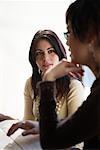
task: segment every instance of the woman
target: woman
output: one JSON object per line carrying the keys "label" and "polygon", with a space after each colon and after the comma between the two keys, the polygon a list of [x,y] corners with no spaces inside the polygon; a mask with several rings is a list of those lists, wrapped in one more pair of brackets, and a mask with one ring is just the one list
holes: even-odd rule
{"label": "woman", "polygon": [[[67,147],[72,146],[80,142],[84,141],[84,150],[100,150],[100,0],[77,0],[71,4],[68,9],[66,13],[66,22],[68,30],[67,37],[67,43],[71,52],[71,56],[74,62],[81,64],[86,65],[92,70],[96,77],[96,79],[92,85],[91,92],[87,99],[72,116],[63,120],[59,122],[55,110],[55,94],[56,86],[55,88],[56,83],[54,82],[57,78],[69,73],[70,71],[75,72],[79,70],[71,64],[64,60],[63,60],[57,65],[53,68],[46,72],[43,77],[44,82],[42,82],[38,85],[40,94],[40,136],[41,144],[44,149],[54,149],[63,148]],[[42,116],[45,112],[46,116]]]}
{"label": "woman", "polygon": [[[31,44],[29,54],[29,60],[31,64],[32,68],[32,77],[29,78],[26,82],[24,96],[25,94],[25,105],[24,116],[24,120],[31,120],[38,121],[39,119],[39,98],[37,86],[37,83],[41,81],[46,71],[52,68],[56,65],[58,64],[61,59],[66,58],[66,52],[64,47],[62,43],[58,37],[53,31],[49,30],[43,30],[37,32],[34,37]],[[77,109],[82,103],[84,99],[84,89],[82,83],[78,80],[74,78],[73,78],[69,76],[73,73],[70,72],[70,74],[60,78],[56,80],[56,89],[57,87],[56,96],[56,110],[59,120],[63,119],[68,116],[69,116],[74,113]],[[19,128],[24,128],[26,131],[27,127],[25,128],[25,121],[23,125],[23,121],[21,127],[21,122],[16,125],[15,125],[8,131],[8,135],[11,135],[15,130]],[[39,131],[34,129],[32,131],[36,133],[36,132],[39,133]],[[26,127],[27,125],[28,127],[28,122],[26,122]],[[77,74],[73,74],[74,76],[79,75]]]}
{"label": "woman", "polygon": [[[37,88],[36,86],[39,81],[41,81],[43,76],[46,71],[56,65],[62,58],[66,58],[66,53],[65,49],[57,35],[52,31],[50,30],[41,30],[36,33],[33,39],[30,47],[29,56],[29,60],[32,67],[32,77],[29,78],[26,82],[24,95],[25,97],[25,105],[24,116],[24,120],[35,120],[35,121],[39,120],[39,100]],[[56,109],[59,119],[62,119],[70,115],[76,111],[78,107],[82,104],[84,95],[84,92],[83,87],[80,81],[73,78],[72,80],[68,75],[66,76],[56,80],[57,91],[56,95],[57,99],[56,105]],[[82,92],[82,95],[79,93]]]}

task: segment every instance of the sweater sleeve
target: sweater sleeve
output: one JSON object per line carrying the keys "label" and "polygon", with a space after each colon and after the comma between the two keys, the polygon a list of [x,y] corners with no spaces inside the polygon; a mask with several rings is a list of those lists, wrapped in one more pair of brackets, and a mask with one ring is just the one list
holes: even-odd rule
{"label": "sweater sleeve", "polygon": [[32,97],[34,97],[34,95],[32,95],[32,89],[31,82],[31,78],[27,79],[24,90],[24,116],[23,120],[34,120],[35,118],[33,114],[33,101]]}
{"label": "sweater sleeve", "polygon": [[84,100],[84,88],[82,84],[79,80],[75,79],[71,79],[69,87],[70,88],[69,92],[67,96],[68,106],[68,116],[73,114],[83,102]]}
{"label": "sweater sleeve", "polygon": [[83,102],[83,103],[75,113],[70,117],[58,122],[57,117],[55,110],[55,87],[53,82],[49,82],[45,81],[47,82],[42,82],[39,84],[40,104],[40,136],[41,146],[45,149],[50,149],[66,148],[72,146],[90,138],[91,138],[96,135],[97,135],[100,130],[100,115],[99,117],[100,112],[99,105],[100,107],[100,102],[99,98],[100,96],[99,92],[95,92],[95,94],[90,94],[90,96],[88,96],[87,100]]}

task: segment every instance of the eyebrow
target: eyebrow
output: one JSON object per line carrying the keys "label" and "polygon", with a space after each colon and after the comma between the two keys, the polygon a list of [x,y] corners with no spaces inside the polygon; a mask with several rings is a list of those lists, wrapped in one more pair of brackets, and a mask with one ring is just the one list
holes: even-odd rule
{"label": "eyebrow", "polygon": [[52,48],[54,49],[54,47],[50,47],[46,50],[48,50]]}
{"label": "eyebrow", "polygon": [[[50,50],[51,48],[55,49],[53,48],[55,47],[50,47],[45,50]],[[36,51],[44,51],[41,49],[36,49]]]}

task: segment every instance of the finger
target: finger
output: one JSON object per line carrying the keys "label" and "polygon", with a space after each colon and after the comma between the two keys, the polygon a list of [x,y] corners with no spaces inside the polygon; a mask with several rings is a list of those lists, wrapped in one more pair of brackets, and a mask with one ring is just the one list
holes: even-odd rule
{"label": "finger", "polygon": [[68,74],[70,77],[77,78],[76,74],[72,72],[69,72]]}
{"label": "finger", "polygon": [[80,71],[80,68],[74,67],[68,67],[70,68],[66,68],[66,73],[71,74],[72,74],[76,73]]}
{"label": "finger", "polygon": [[20,129],[20,127],[19,123],[15,123],[17,124],[13,124],[10,128],[7,133],[7,136],[11,136],[19,127]]}
{"label": "finger", "polygon": [[39,134],[39,131],[34,128],[33,129],[27,130],[22,133],[23,136],[26,136],[32,134]]}

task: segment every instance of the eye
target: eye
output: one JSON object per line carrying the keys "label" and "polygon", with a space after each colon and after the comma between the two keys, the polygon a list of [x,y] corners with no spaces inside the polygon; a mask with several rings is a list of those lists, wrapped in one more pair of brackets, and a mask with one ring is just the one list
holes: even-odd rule
{"label": "eye", "polygon": [[40,51],[36,51],[35,53],[35,57],[42,56],[44,55],[44,52]]}
{"label": "eye", "polygon": [[66,40],[70,34],[70,32],[68,31],[63,33],[65,34],[64,35],[64,36]]}
{"label": "eye", "polygon": [[54,48],[50,49],[48,51],[49,54],[54,53],[55,53],[55,52]]}

